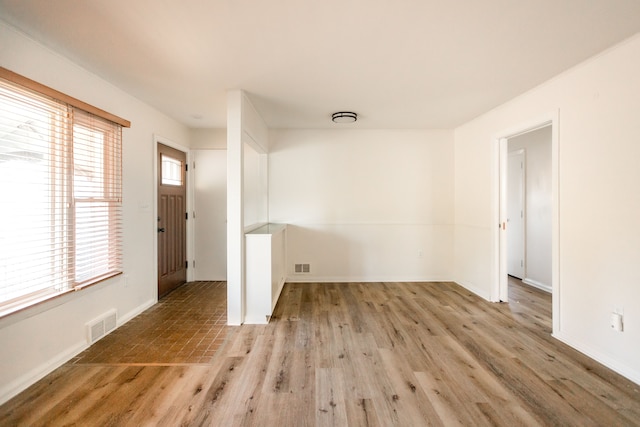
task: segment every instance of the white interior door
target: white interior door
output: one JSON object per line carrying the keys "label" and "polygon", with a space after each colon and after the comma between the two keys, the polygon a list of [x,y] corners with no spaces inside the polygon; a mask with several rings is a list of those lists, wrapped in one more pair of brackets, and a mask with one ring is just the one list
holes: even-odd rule
{"label": "white interior door", "polygon": [[507,273],[512,276],[522,279],[525,277],[525,154],[523,149],[508,153],[507,174],[507,245],[508,249],[507,256]]}
{"label": "white interior door", "polygon": [[193,150],[195,166],[193,170],[195,192],[194,196],[195,226],[195,273],[194,280],[226,280],[226,263],[227,259],[226,244],[226,211],[227,203],[226,150]]}

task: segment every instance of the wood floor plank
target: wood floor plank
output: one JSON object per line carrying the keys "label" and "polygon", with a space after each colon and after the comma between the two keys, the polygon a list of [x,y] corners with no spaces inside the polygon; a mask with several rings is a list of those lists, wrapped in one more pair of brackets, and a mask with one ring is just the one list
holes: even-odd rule
{"label": "wood floor plank", "polygon": [[230,395],[229,390],[231,381],[239,376],[241,370],[239,369],[246,360],[240,357],[230,357],[224,359],[222,368],[208,385],[204,393],[204,398],[201,404],[192,411],[193,415],[193,419],[188,420],[187,425],[212,425],[217,422],[219,417],[224,414],[228,407],[232,407],[235,397]]}
{"label": "wood floor plank", "polygon": [[183,420],[193,416],[193,408],[201,406],[204,399],[208,380],[215,377],[219,367],[213,366],[186,366],[165,366],[165,375],[160,383],[154,386],[144,400],[140,400],[139,405],[131,408],[131,416],[124,425],[146,425],[150,426],[171,425],[180,425]]}
{"label": "wood floor plank", "polygon": [[379,350],[384,369],[388,376],[394,391],[392,398],[394,409],[398,415],[399,424],[402,425],[420,424],[425,425],[443,425],[436,411],[425,394],[423,389],[417,386],[418,382],[413,372],[410,371],[409,367],[405,362],[400,350],[380,349]]}
{"label": "wood floor plank", "polygon": [[386,424],[381,423],[371,399],[361,399],[347,398],[345,402],[347,415],[347,425],[354,426],[364,426],[375,427],[384,425]]}
{"label": "wood floor plank", "polygon": [[[84,398],[73,405],[74,410],[68,413],[68,418],[78,424],[82,424],[84,419],[90,417],[96,425],[124,425],[133,413],[143,405],[146,398],[156,393],[155,389],[151,387],[161,382],[166,373],[167,367],[150,366],[146,367],[131,366],[124,368],[121,374],[113,381],[99,385],[93,390],[88,390]],[[121,410],[114,411],[114,407]]]}
{"label": "wood floor plank", "polygon": [[266,375],[269,365],[272,361],[270,357],[264,357],[272,352],[276,338],[274,334],[265,333],[257,337],[250,353],[246,353],[244,367],[238,374],[237,380],[230,384],[227,391],[230,398],[227,407],[221,407],[218,412],[221,417],[216,421],[221,425],[257,425],[264,420],[264,403],[273,392],[270,385],[266,385],[269,377]]}
{"label": "wood floor plank", "polygon": [[295,349],[295,341],[297,330],[298,322],[283,320],[278,323],[269,354],[269,363],[264,374],[265,378],[264,386],[267,391],[278,393],[289,393],[291,389],[292,376],[294,372],[291,368],[293,361],[293,353]]}
{"label": "wood floor plank", "polygon": [[[118,367],[113,370],[102,368],[107,374],[95,383],[91,383],[85,382],[80,384],[55,406],[48,411],[47,416],[50,420],[57,419],[64,419],[73,424],[78,423],[81,419],[86,418],[89,414],[94,415],[90,411],[95,408],[99,410],[101,401],[106,399],[120,387],[127,384],[127,382],[134,382],[138,384],[137,378],[146,380],[146,375],[141,373],[144,367]],[[111,411],[111,416],[119,416],[122,412],[114,413]],[[104,411],[99,411],[98,417],[104,417]]]}
{"label": "wood floor plank", "polygon": [[[476,405],[478,409],[483,415],[483,419],[491,426],[501,425],[508,426],[526,426],[533,427],[542,425],[529,413],[525,409],[518,405],[511,404],[507,404],[503,406],[499,406],[491,402],[478,402]],[[476,421],[466,425],[476,425],[478,421]]]}
{"label": "wood floor plank", "polygon": [[[162,305],[181,315],[163,317],[161,306],[147,313],[138,325],[160,325],[144,329],[145,339],[136,344],[133,334],[124,328],[94,349],[60,368],[0,407],[0,425],[227,426],[412,426],[433,425],[494,426],[601,425],[640,426],[640,387],[551,337],[551,296],[511,279],[509,303],[488,303],[455,283],[286,283],[269,324],[224,327],[222,338],[210,331],[215,317],[201,313],[224,303],[210,299],[226,297],[218,282],[209,290],[205,281],[198,284],[184,301],[165,301]],[[146,362],[144,351],[132,351],[131,347],[149,348],[150,343],[158,346]],[[190,357],[190,351],[200,352],[199,358]],[[162,321],[170,322],[169,328],[162,330]]]}
{"label": "wood floor plank", "polygon": [[[0,425],[31,425],[42,424],[42,420],[50,418],[54,408],[61,404],[79,385],[86,383],[95,383],[100,381],[105,377],[113,374],[110,369],[106,369],[102,367],[93,367],[89,369],[76,368],[66,364],[29,388],[29,393],[22,393],[0,408]],[[33,402],[41,403],[33,406]]]}
{"label": "wood floor plank", "polygon": [[[628,415],[615,410],[607,405],[601,405],[599,399],[590,391],[576,384],[573,380],[551,380],[550,383],[557,394],[561,396],[570,405],[578,411],[582,413],[588,412],[590,420],[596,425],[614,425],[623,421],[621,425],[630,425],[634,419],[638,421],[638,417],[623,419]],[[597,411],[592,409],[597,407]]]}
{"label": "wood floor plank", "polygon": [[316,399],[315,409],[316,416],[315,420],[317,426],[343,426],[348,425],[347,420],[347,414],[345,402],[347,398],[342,381],[343,376],[339,368],[320,368],[316,370],[316,385],[315,389]]}
{"label": "wood floor plank", "polygon": [[442,376],[436,377],[432,375],[429,371],[415,372],[415,374],[418,386],[422,389],[437,415],[438,419],[446,426],[456,426],[473,425],[475,417],[471,416],[467,411],[459,409],[465,407],[464,402],[460,402],[448,383],[442,379]]}

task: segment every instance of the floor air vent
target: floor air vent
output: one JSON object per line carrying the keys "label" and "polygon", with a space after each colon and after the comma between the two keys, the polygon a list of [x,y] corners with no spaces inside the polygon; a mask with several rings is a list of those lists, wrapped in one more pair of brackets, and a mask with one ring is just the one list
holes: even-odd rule
{"label": "floor air vent", "polygon": [[116,329],[117,323],[117,311],[114,309],[104,314],[100,317],[87,324],[88,341],[89,345],[94,343],[112,331]]}
{"label": "floor air vent", "polygon": [[310,264],[294,264],[294,272],[298,274],[305,273],[310,273]]}

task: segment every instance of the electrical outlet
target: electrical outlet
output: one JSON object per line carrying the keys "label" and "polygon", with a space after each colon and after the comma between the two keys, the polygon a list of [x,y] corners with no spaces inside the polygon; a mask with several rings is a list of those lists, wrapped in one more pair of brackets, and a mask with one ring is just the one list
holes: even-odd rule
{"label": "electrical outlet", "polygon": [[610,325],[612,329],[616,331],[621,332],[623,331],[623,315],[620,313],[613,312],[615,313],[611,313],[610,320]]}

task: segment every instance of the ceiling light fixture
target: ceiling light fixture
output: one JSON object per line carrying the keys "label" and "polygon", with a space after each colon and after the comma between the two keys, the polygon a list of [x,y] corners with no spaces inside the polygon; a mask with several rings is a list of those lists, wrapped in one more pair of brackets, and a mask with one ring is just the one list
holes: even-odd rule
{"label": "ceiling light fixture", "polygon": [[357,114],[353,112],[337,112],[333,114],[332,115],[332,121],[336,123],[352,123],[357,121]]}

